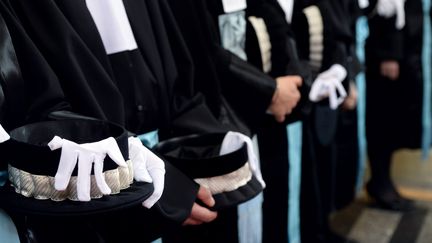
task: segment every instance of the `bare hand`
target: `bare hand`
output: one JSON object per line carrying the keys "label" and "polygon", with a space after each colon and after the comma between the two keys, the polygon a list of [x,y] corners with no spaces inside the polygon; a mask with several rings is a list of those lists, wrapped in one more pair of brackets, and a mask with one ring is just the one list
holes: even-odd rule
{"label": "bare hand", "polygon": [[276,79],[277,84],[277,88],[275,93],[273,97],[272,103],[269,108],[269,111],[274,115],[275,119],[279,122],[284,122],[286,115],[290,114],[295,107],[299,101],[301,96],[298,88],[302,85],[302,78],[299,76],[283,76]]}
{"label": "bare hand", "polygon": [[394,80],[398,79],[400,72],[399,62],[392,60],[387,60],[389,61],[385,61],[381,62],[380,67],[380,71],[381,75],[390,79],[390,80]]}
{"label": "bare hand", "polygon": [[344,100],[343,104],[343,108],[347,110],[352,110],[356,108],[358,98],[358,94],[356,86],[354,82],[350,82],[350,89],[348,97]]}
{"label": "bare hand", "polygon": [[[199,225],[203,223],[207,223],[213,221],[217,216],[217,212],[214,212],[196,203],[194,203],[190,216],[183,223],[183,225]],[[210,192],[207,188],[201,186],[198,191],[197,198],[203,202],[206,206],[212,207],[216,204]]]}

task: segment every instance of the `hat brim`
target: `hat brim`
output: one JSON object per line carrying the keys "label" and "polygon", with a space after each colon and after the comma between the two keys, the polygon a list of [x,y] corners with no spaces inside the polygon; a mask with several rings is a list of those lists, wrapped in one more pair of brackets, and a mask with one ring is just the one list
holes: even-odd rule
{"label": "hat brim", "polygon": [[98,199],[93,199],[88,202],[83,202],[67,200],[59,202],[53,201],[49,199],[44,200],[40,200],[30,197],[26,197],[20,194],[16,193],[14,188],[8,184],[0,188],[0,207],[20,214],[46,216],[87,216],[99,214],[116,211],[132,207],[140,204],[149,197],[150,197],[154,189],[152,183],[138,182],[134,182],[130,187],[121,191],[121,193],[113,195],[106,195]]}
{"label": "hat brim", "polygon": [[[196,134],[187,136],[172,138],[161,142],[153,148],[157,152],[173,165],[192,179],[201,179],[212,178],[226,175],[242,168],[247,163],[248,159],[247,147],[245,143],[240,149],[234,151],[223,155],[219,155],[220,146],[226,134],[224,133],[209,133],[205,134]],[[215,201],[215,205],[212,209],[217,210],[235,206],[251,199],[260,193],[264,189],[252,173],[249,180],[244,184],[232,190],[226,190],[213,194]],[[217,185],[218,191],[225,186]]]}
{"label": "hat brim", "polygon": [[[32,175],[54,176],[56,172],[60,158],[60,150],[51,151],[46,144],[56,135],[78,143],[84,143],[97,141],[110,137],[114,137],[124,158],[128,158],[128,135],[126,130],[122,127],[118,125],[107,121],[95,120],[71,119],[40,122],[23,126],[10,131],[11,139],[3,145],[7,151],[9,165]],[[33,197],[26,197],[15,191],[15,188],[8,184],[0,188],[0,207],[14,212],[29,215],[58,216],[75,216],[92,215],[110,212],[134,206],[140,204],[151,195],[154,189],[151,183],[135,182],[130,184],[128,188],[123,189],[117,194],[106,195],[99,198],[95,198],[88,202],[73,201],[68,199],[61,201],[56,201],[49,199],[37,199]],[[104,161],[104,172],[119,167],[107,156]],[[75,176],[77,172],[76,167],[73,174]]]}
{"label": "hat brim", "polygon": [[214,207],[211,209],[218,210],[231,207],[236,206],[249,200],[250,200],[259,194],[263,189],[261,183],[257,180],[255,176],[252,176],[251,180],[245,185],[236,189],[236,190],[232,191],[215,194],[213,196],[215,203]]}

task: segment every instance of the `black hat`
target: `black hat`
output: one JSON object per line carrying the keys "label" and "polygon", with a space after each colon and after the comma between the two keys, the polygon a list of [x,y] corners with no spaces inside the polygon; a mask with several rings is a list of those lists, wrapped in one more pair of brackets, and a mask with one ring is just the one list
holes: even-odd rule
{"label": "black hat", "polygon": [[[2,145],[2,157],[6,157],[9,171],[9,183],[0,188],[0,207],[20,213],[36,215],[59,216],[69,216],[92,215],[122,209],[140,204],[153,193],[153,184],[133,181],[132,167],[129,161],[128,168],[120,167],[107,156],[104,162],[104,172],[106,180],[112,191],[111,195],[102,195],[97,188],[92,188],[92,200],[88,202],[73,201],[68,199],[75,189],[74,178],[77,174],[76,167],[68,187],[65,191],[55,191],[54,186],[54,177],[57,170],[61,152],[60,150],[51,151],[47,145],[55,135],[60,137],[78,143],[96,142],[109,137],[114,137],[124,158],[128,160],[128,133],[124,128],[110,122],[95,120],[72,119],[68,120],[51,121],[35,123],[16,128],[10,132],[11,139]],[[107,178],[108,174],[113,175],[113,179],[110,183]],[[127,180],[121,182],[121,178]]]}
{"label": "black hat", "polygon": [[160,142],[153,149],[180,170],[201,185],[206,187],[211,191],[216,202],[214,208],[219,209],[234,206],[253,198],[264,189],[251,170],[248,161],[248,154],[246,142],[238,149],[230,153],[219,155],[222,142],[226,133],[211,133],[200,135],[192,135],[174,138]]}

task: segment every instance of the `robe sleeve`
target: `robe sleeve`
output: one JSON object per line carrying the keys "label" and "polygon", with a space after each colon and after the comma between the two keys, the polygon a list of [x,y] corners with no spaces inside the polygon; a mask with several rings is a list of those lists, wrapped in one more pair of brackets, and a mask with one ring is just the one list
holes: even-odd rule
{"label": "robe sleeve", "polygon": [[1,30],[2,32],[2,49],[8,53],[2,53],[2,60],[9,62],[8,66],[2,65],[2,89],[4,97],[4,105],[2,105],[2,125],[9,130],[28,123],[45,120],[51,112],[70,109],[69,105],[66,101],[62,90],[59,84],[56,76],[37,48],[21,26],[20,23],[2,2],[0,8],[2,19],[4,26]]}
{"label": "robe sleeve", "polygon": [[53,0],[46,0],[37,2],[20,0],[10,2],[10,7],[14,12],[22,24],[25,30],[33,41],[57,76],[64,93],[72,107],[72,111],[88,116],[100,119],[107,119],[124,125],[124,115],[120,115],[123,111],[123,101],[120,93],[108,74],[100,63],[92,53],[59,9]]}

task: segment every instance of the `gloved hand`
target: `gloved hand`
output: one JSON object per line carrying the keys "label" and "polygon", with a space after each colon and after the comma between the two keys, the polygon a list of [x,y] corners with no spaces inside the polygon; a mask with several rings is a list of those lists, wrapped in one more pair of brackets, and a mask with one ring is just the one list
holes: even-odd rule
{"label": "gloved hand", "polygon": [[78,162],[77,191],[78,201],[91,201],[90,194],[91,172],[94,163],[94,174],[97,185],[100,191],[105,195],[111,194],[111,190],[105,180],[103,173],[103,163],[107,153],[111,159],[121,167],[127,167],[127,165],[123,158],[115,139],[111,137],[97,142],[91,143],[80,144],[55,136],[48,144],[51,150],[62,148],[59,166],[55,178],[54,188],[61,191],[66,189],[69,183],[73,170]]}
{"label": "gloved hand", "polygon": [[264,189],[266,185],[262,177],[259,162],[254,150],[253,146],[252,141],[249,137],[243,134],[237,132],[233,132],[229,131],[225,136],[223,140],[219,154],[222,155],[233,152],[234,151],[240,149],[244,142],[247,145],[248,157],[251,169],[253,173]]}
{"label": "gloved hand", "polygon": [[396,21],[395,25],[397,29],[402,29],[405,25],[405,10],[404,8],[405,0],[378,0],[377,3],[376,8],[378,15],[379,15],[383,17],[388,18],[392,17],[396,15]]}
{"label": "gloved hand", "polygon": [[326,98],[329,98],[330,108],[335,110],[342,103],[347,95],[347,93],[342,84],[342,81],[347,77],[347,72],[345,68],[339,64],[334,64],[327,70],[319,74],[312,85],[309,95],[309,99],[314,102],[320,101]]}
{"label": "gloved hand", "polygon": [[3,127],[0,124],[0,143],[2,143],[10,139],[10,138],[9,134],[5,131]]}
{"label": "gloved hand", "polygon": [[146,148],[138,138],[134,137],[129,137],[128,141],[129,145],[129,156],[132,162],[134,170],[134,177],[136,181],[153,182],[154,190],[153,194],[142,203],[145,208],[150,208],[159,200],[162,195],[164,189],[165,171],[165,165],[163,161],[147,148]]}

